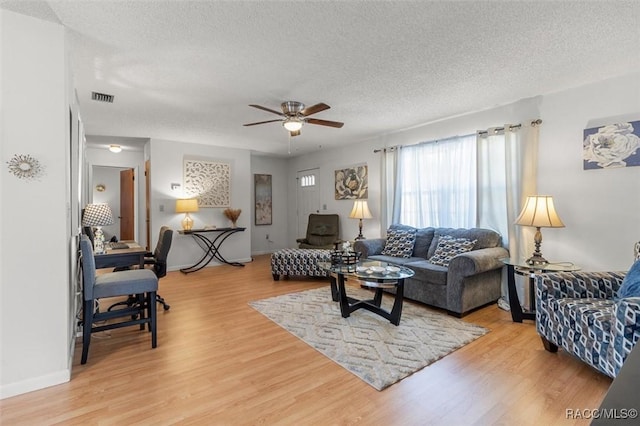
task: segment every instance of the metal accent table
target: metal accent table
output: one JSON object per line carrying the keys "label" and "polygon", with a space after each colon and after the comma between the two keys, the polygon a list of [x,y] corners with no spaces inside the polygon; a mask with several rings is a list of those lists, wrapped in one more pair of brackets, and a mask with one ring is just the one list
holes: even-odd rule
{"label": "metal accent table", "polygon": [[[351,313],[359,309],[365,309],[387,319],[394,325],[399,325],[402,309],[404,285],[404,280],[413,276],[415,272],[405,267],[399,267],[384,262],[368,260],[364,260],[355,264],[343,265],[333,265],[329,262],[318,262],[318,266],[331,272],[331,284],[332,300],[339,302],[342,318],[348,318]],[[374,299],[361,300],[350,297],[346,294],[345,281],[349,278],[356,278],[361,285],[375,290]],[[396,291],[392,310],[388,311],[381,307],[383,289],[395,287]]]}
{"label": "metal accent table", "polygon": [[529,296],[531,301],[535,300],[534,279],[535,275],[547,272],[570,272],[582,269],[569,262],[553,262],[543,265],[529,265],[522,259],[503,258],[499,260],[506,265],[508,269],[507,283],[510,309],[513,321],[521,323],[524,319],[536,321],[535,308],[528,310],[522,310],[516,288],[515,279],[516,274],[528,276],[529,282]]}
{"label": "metal accent table", "polygon": [[[186,274],[198,271],[206,266],[214,259],[218,260],[219,262],[234,266],[244,267],[244,264],[237,262],[230,262],[225,259],[220,252],[220,247],[228,237],[237,232],[242,232],[247,228],[241,227],[234,228],[197,229],[195,229],[189,231],[179,230],[178,233],[184,235],[191,235],[203,250],[204,254],[198,261],[191,266],[179,270]],[[212,233],[219,233],[213,240],[206,235]]]}

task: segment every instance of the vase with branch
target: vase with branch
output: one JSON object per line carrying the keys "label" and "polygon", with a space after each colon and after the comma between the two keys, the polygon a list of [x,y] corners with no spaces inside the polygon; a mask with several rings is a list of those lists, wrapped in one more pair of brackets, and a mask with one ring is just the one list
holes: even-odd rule
{"label": "vase with branch", "polygon": [[240,209],[236,209],[228,208],[223,211],[223,213],[227,219],[229,219],[232,223],[232,228],[236,228],[237,226],[237,221],[240,215],[242,210]]}

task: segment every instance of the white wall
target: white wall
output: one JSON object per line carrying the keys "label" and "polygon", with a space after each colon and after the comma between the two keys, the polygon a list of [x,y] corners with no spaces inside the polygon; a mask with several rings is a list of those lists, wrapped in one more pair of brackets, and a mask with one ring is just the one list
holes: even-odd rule
{"label": "white wall", "polygon": [[543,229],[543,252],[547,258],[570,260],[588,270],[628,270],[633,260],[633,243],[640,240],[640,167],[633,167],[598,170],[583,170],[582,151],[583,130],[589,128],[621,121],[640,121],[640,72],[545,96],[541,105],[541,111],[544,122],[540,130],[540,142],[538,180],[538,192],[554,196],[555,205],[566,227],[558,229]]}
{"label": "white wall", "polygon": [[327,203],[328,212],[340,213],[343,237],[357,234],[357,221],[347,218],[352,202],[333,200],[333,171],[345,165],[366,162],[369,166],[369,204],[374,219],[364,222],[363,234],[369,238],[381,235],[385,231],[380,224],[380,154],[373,154],[373,149],[473,133],[478,130],[510,123],[516,124],[541,117],[538,178],[538,193],[553,195],[557,210],[567,227],[555,229],[543,229],[542,252],[551,261],[571,261],[586,270],[627,270],[631,264],[633,242],[640,240],[640,225],[638,219],[640,208],[640,167],[609,170],[582,170],[582,129],[623,120],[640,120],[640,74],[632,74],[552,94],[526,99],[510,104],[386,135],[365,142],[297,157],[290,161],[288,183],[290,220],[288,241],[293,246],[296,237],[295,208],[295,177],[298,170],[319,167],[321,178],[321,203]]}
{"label": "white wall", "polygon": [[[287,239],[288,209],[288,202],[289,196],[287,190],[287,159],[253,155],[251,158],[251,170],[252,174],[251,179],[251,200],[252,204],[251,211],[251,225],[252,229],[251,248],[252,255],[271,253],[279,249],[289,247]],[[272,176],[272,224],[255,226],[255,211],[254,207],[255,201],[254,174],[268,174]]]}
{"label": "white wall", "polygon": [[[67,170],[69,163],[69,121],[70,95],[64,29],[60,26],[0,9],[1,47],[1,91],[2,113],[0,154],[2,167],[0,186],[2,201],[0,209],[0,345],[0,397],[5,397],[68,381],[70,376],[69,319],[70,304],[68,243],[70,239],[69,210],[70,205]],[[7,172],[6,163],[16,154],[29,154],[39,161],[45,170],[41,180],[27,181],[19,179]]]}
{"label": "white wall", "polygon": [[[152,245],[155,246],[160,227],[167,224],[175,231],[182,230],[181,222],[185,214],[175,213],[175,200],[183,197],[183,158],[229,163],[231,168],[231,207],[243,209],[236,226],[247,228],[244,232],[239,232],[232,235],[224,242],[221,251],[222,256],[229,261],[247,262],[251,260],[251,236],[252,181],[250,151],[173,141],[150,139],[151,181],[151,213]],[[188,235],[181,235],[175,232],[168,259],[168,270],[175,270],[192,265],[203,255],[202,249],[198,246],[193,237]],[[194,228],[202,228],[208,224],[220,228],[231,225],[222,212],[225,208],[201,208],[198,212],[190,214],[194,221]],[[180,189],[171,190],[171,183],[180,183]],[[214,266],[220,264],[214,260],[208,266]]]}
{"label": "white wall", "polygon": [[[320,171],[320,191],[321,205],[327,204],[327,210],[321,213],[338,213],[340,217],[341,238],[346,239],[354,239],[358,234],[358,220],[347,218],[354,203],[349,200],[335,200],[334,189],[334,171],[345,167],[364,163],[368,164],[369,180],[369,189],[368,204],[374,219],[363,220],[363,235],[367,238],[375,238],[384,235],[385,228],[380,221],[381,173],[380,175],[382,154],[374,153],[374,149],[399,145],[411,144],[454,136],[474,133],[476,130],[507,123],[518,123],[525,120],[539,117],[539,98],[531,98],[512,104],[468,115],[445,120],[403,131],[382,135],[376,138],[356,144],[348,145],[333,149],[328,149],[294,158],[290,160],[288,185],[289,191],[289,211],[295,215],[296,207],[296,175],[298,171],[318,167]],[[289,219],[289,244],[293,247],[298,236],[297,223],[294,216]]]}

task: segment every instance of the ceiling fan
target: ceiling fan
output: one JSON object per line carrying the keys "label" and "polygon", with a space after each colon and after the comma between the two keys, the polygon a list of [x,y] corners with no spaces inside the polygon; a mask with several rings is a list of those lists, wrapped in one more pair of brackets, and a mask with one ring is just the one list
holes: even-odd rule
{"label": "ceiling fan", "polygon": [[320,103],[307,107],[302,103],[295,101],[286,101],[281,104],[282,113],[278,111],[258,105],[251,104],[249,106],[269,112],[273,113],[283,118],[245,124],[243,126],[251,126],[280,121],[285,128],[289,131],[291,136],[296,136],[300,135],[300,130],[305,123],[339,128],[343,127],[344,123],[340,122],[309,118],[309,116],[328,109],[331,107],[323,103]]}

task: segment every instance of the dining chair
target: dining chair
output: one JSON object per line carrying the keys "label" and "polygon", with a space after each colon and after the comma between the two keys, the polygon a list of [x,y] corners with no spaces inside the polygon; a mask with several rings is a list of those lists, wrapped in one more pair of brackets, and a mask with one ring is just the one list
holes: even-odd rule
{"label": "dining chair", "polygon": [[[167,226],[162,226],[160,229],[158,241],[154,252],[150,252],[145,255],[145,259],[144,261],[145,265],[152,265],[152,269],[158,279],[166,276],[167,268],[167,258],[172,242],[173,230]],[[158,294],[156,300],[163,306],[164,310],[169,310],[170,306],[165,301],[165,299]]]}
{"label": "dining chair", "polygon": [[[157,347],[157,320],[156,297],[158,286],[158,279],[153,271],[145,269],[140,269],[112,272],[96,275],[95,262],[91,241],[86,235],[82,235],[80,240],[83,296],[83,343],[81,364],[86,364],[92,333],[129,326],[138,325],[142,331],[147,323],[151,335],[152,349]],[[97,303],[100,298],[135,295],[136,303],[123,308],[101,312]],[[123,317],[128,317],[114,322],[110,320]]]}

